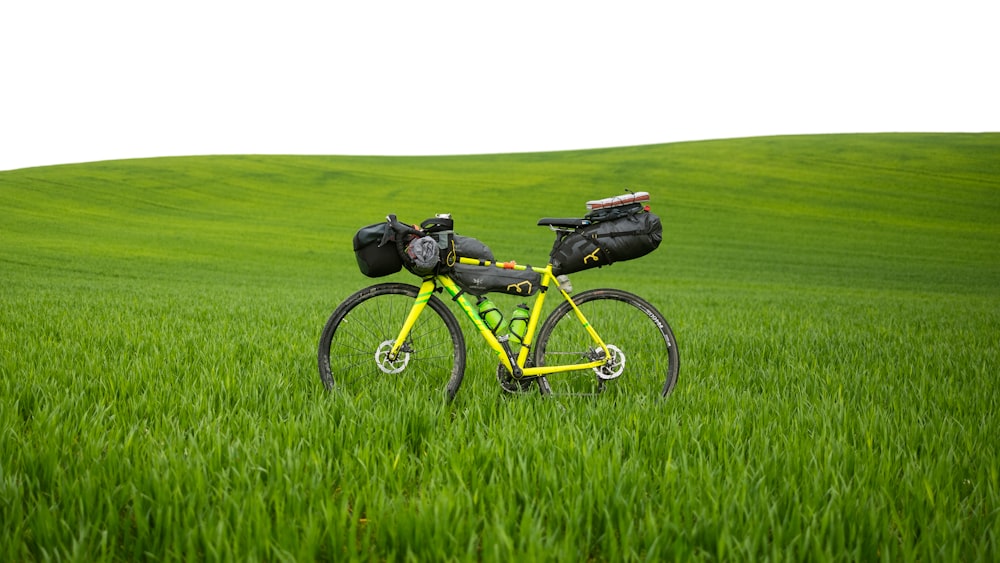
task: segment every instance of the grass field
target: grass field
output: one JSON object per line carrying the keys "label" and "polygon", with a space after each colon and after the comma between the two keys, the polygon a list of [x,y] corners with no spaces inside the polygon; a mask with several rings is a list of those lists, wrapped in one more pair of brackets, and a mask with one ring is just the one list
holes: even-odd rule
{"label": "grass field", "polygon": [[[163,158],[0,171],[0,560],[513,560],[851,560],[996,561],[1000,539],[1000,390],[1000,134],[889,134],[758,138],[542,154],[418,158],[255,156]],[[666,402],[649,396],[545,399],[538,395],[502,396],[494,378],[494,360],[472,337],[466,378],[455,402],[446,406],[416,394],[387,396],[356,388],[325,392],[316,373],[315,346],[326,317],[343,298],[372,281],[358,273],[350,247],[354,231],[393,212],[414,223],[441,211],[454,214],[458,232],[485,240],[499,257],[540,265],[546,260],[552,234],[534,225],[541,216],[579,216],[586,200],[621,193],[624,188],[649,191],[665,226],[661,249],[641,260],[572,275],[577,290],[606,286],[627,288],[654,303],[670,320],[681,350],[680,383]]]}

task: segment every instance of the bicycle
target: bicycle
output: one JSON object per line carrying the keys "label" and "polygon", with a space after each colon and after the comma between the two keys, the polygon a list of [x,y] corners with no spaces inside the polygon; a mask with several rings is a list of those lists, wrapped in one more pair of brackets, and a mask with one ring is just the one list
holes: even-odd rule
{"label": "bicycle", "polygon": [[[612,389],[626,393],[647,386],[665,398],[677,384],[679,356],[673,332],[662,313],[642,297],[620,289],[592,289],[572,296],[567,274],[641,256],[655,249],[663,236],[659,218],[649,210],[647,192],[588,202],[585,218],[542,218],[537,223],[557,232],[549,262],[544,268],[496,261],[487,247],[475,239],[455,234],[450,215],[441,215],[423,222],[420,227],[402,224],[392,214],[383,222],[363,228],[355,235],[354,246],[361,272],[373,278],[397,272],[404,266],[423,280],[419,286],[403,283],[382,283],[363,288],[341,302],[326,322],[319,341],[318,362],[321,381],[328,390],[335,388],[334,375],[348,385],[365,378],[403,386],[438,385],[443,374],[449,374],[444,390],[448,401],[455,397],[463,380],[466,360],[465,338],[455,315],[437,294],[446,294],[462,310],[498,360],[496,378],[506,393],[528,392],[535,384],[543,395],[601,393]],[[534,298],[518,329],[507,334],[496,320],[487,294],[494,291]],[[562,300],[542,322],[541,317],[548,292],[555,288]]]}

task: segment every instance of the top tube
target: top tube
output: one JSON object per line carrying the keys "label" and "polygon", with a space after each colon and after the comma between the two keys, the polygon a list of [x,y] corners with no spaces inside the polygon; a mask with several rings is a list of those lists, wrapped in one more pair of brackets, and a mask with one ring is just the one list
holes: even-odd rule
{"label": "top tube", "polygon": [[505,262],[480,260],[463,256],[458,258],[458,263],[468,265],[475,265],[487,267],[495,267],[501,269],[525,271],[530,270],[540,274],[547,272],[551,273],[551,265],[548,264],[544,267],[538,267],[527,265],[522,265],[518,264],[514,261]]}

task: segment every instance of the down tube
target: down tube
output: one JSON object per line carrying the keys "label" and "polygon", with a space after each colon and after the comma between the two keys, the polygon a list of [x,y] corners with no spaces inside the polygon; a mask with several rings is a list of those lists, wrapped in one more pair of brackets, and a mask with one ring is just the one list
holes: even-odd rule
{"label": "down tube", "polygon": [[465,298],[461,290],[450,277],[443,275],[438,275],[436,280],[462,309],[466,315],[473,323],[480,334],[490,347],[497,355],[500,361],[508,370],[512,370],[511,362],[506,352],[503,347],[489,328],[482,320],[477,310]]}

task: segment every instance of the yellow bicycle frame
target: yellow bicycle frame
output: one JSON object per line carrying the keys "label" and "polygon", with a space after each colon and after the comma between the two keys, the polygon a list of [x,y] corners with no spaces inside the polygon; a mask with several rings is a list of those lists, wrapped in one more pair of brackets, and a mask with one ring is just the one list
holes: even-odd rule
{"label": "yellow bicycle frame", "polygon": [[[532,305],[526,331],[515,361],[524,377],[537,377],[562,372],[590,369],[604,365],[611,356],[606,345],[568,293],[556,284],[564,300],[569,303],[579,321],[595,344],[603,351],[603,359],[584,363],[553,366],[539,366],[525,367],[537,330],[547,292],[556,279],[552,272],[551,265],[541,268],[518,265],[511,263],[486,262],[464,257],[458,260],[464,264],[490,266],[507,269],[524,270],[530,269],[542,275],[541,287]],[[481,318],[476,307],[467,300],[464,292],[448,274],[441,274],[425,278],[420,287],[418,294],[390,351],[389,358],[396,359],[410,332],[438,287],[443,288],[466,314],[489,346],[497,355],[501,364],[512,373],[516,371],[504,346]]]}

